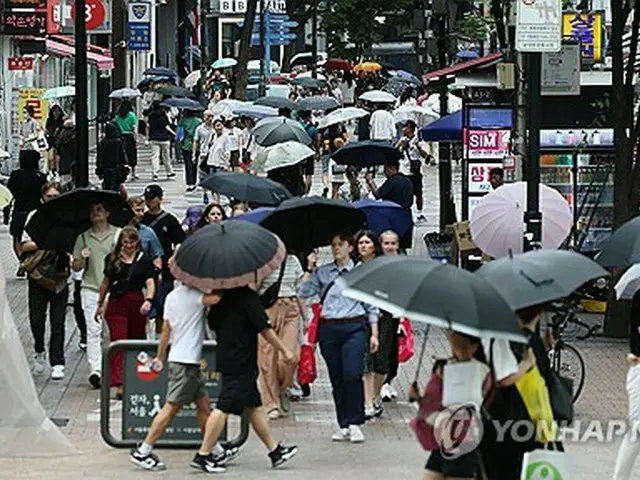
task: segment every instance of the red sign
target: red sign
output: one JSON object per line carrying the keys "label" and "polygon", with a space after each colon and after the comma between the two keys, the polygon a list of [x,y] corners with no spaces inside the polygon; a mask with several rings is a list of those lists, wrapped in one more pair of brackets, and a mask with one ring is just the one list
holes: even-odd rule
{"label": "red sign", "polygon": [[25,71],[33,69],[34,61],[33,57],[9,57],[8,62],[8,71]]}
{"label": "red sign", "polygon": [[40,11],[17,11],[5,10],[2,14],[2,22],[0,26],[0,32],[9,35],[41,35],[46,33],[47,21],[47,14],[46,10]]}
{"label": "red sign", "polygon": [[465,147],[467,150],[467,159],[501,159],[510,153],[510,130],[467,130],[465,136]]}
{"label": "red sign", "polygon": [[[72,28],[75,21],[75,4],[73,0],[49,0],[47,4],[48,16],[47,33],[52,34],[62,33],[64,26],[66,29]],[[86,0],[85,13],[86,11],[85,19],[87,32],[97,30],[108,20],[108,12],[102,0]]]}
{"label": "red sign", "polygon": [[[106,10],[101,0],[86,0],[85,15],[86,27],[87,31],[94,30],[101,26],[105,19],[106,15]],[[75,23],[75,4],[73,4],[71,12],[71,18]]]}

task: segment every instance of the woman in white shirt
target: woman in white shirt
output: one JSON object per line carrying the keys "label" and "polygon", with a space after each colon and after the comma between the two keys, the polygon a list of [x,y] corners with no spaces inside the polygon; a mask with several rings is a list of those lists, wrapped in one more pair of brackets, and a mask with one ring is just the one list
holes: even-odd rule
{"label": "woman in white shirt", "polygon": [[215,119],[213,124],[214,132],[210,139],[210,146],[208,159],[207,161],[208,173],[214,173],[218,171],[228,171],[230,168],[230,153],[231,153],[229,137],[225,130],[224,122],[220,119]]}
{"label": "woman in white shirt", "polygon": [[339,87],[342,92],[344,106],[353,106],[355,103],[355,92],[356,84],[351,73],[349,72],[345,72],[341,81]]}
{"label": "woman in white shirt", "polygon": [[227,135],[229,140],[230,162],[230,166],[233,171],[241,171],[240,166],[241,158],[243,147],[243,131],[237,127],[236,120],[235,118],[231,118],[227,123],[225,132]]}

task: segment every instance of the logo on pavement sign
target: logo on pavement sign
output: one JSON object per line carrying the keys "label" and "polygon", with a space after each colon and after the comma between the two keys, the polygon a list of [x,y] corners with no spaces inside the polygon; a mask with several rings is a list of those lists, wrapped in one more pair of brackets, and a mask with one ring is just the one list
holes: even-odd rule
{"label": "logo on pavement sign", "polygon": [[145,381],[152,381],[156,379],[160,373],[156,371],[152,368],[152,365],[154,358],[149,355],[144,351],[138,353],[136,360],[136,365],[135,367],[137,376],[140,380]]}

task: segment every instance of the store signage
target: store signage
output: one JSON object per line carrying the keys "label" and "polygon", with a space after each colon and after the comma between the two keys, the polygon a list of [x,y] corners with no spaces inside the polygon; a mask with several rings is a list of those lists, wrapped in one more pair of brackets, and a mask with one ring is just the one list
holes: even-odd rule
{"label": "store signage", "polygon": [[34,63],[34,59],[31,57],[8,57],[8,71],[24,71],[33,70]]}
{"label": "store signage", "polygon": [[464,144],[467,151],[467,158],[472,160],[475,159],[501,159],[510,153],[510,142],[511,130],[466,130],[465,135],[465,140]]}
{"label": "store signage", "polygon": [[468,107],[468,125],[470,128],[483,129],[499,128],[508,129],[512,128],[513,124],[513,112],[512,108],[480,107],[473,106]]}
{"label": "store signage", "polygon": [[577,12],[563,12],[563,37],[580,43],[582,61],[589,63],[598,62],[602,61],[602,43],[603,19],[604,11],[583,13]]}
{"label": "store signage", "polygon": [[614,130],[605,128],[601,129],[581,129],[577,128],[575,129],[541,130],[540,135],[540,146],[546,148],[569,148],[604,147],[606,148],[614,146]]}
{"label": "store signage", "polygon": [[[74,29],[75,15],[75,4],[73,0],[49,0],[47,6],[49,14],[49,20],[47,26],[47,32],[50,34],[67,33],[73,33]],[[112,11],[112,0],[86,0],[85,14],[85,19],[87,31],[91,33],[110,33],[112,26],[112,19],[111,15]]]}
{"label": "store signage", "polygon": [[138,2],[130,2],[128,6],[128,49],[132,51],[147,51],[151,50],[151,11],[152,5],[148,2]]}
{"label": "store signage", "polygon": [[[219,11],[223,14],[234,14],[245,13],[247,9],[247,0],[219,0]],[[266,0],[266,9],[273,13],[287,13],[287,7],[286,0]]]}
{"label": "store signage", "polygon": [[542,65],[541,94],[544,96],[551,96],[580,95],[580,69],[581,63],[580,44],[577,43],[573,44],[563,44],[561,51],[556,53],[550,52],[542,53]]}
{"label": "store signage", "polygon": [[490,192],[492,189],[490,181],[490,173],[492,169],[502,167],[502,162],[497,163],[467,163],[468,173],[468,193],[481,193],[485,194]]}
{"label": "store signage", "polygon": [[18,115],[18,122],[20,126],[24,121],[24,110],[26,106],[32,106],[34,109],[34,119],[43,125],[47,118],[48,110],[48,101],[40,99],[47,89],[30,88],[19,89],[18,103],[18,107],[17,111]]}
{"label": "store signage", "polygon": [[562,37],[562,0],[517,0],[516,46],[517,50],[521,52],[556,52],[560,50]]}
{"label": "store signage", "polygon": [[42,9],[46,8],[47,4],[47,0],[0,0],[0,5],[2,5],[4,9],[18,9],[29,8]]}
{"label": "store signage", "polygon": [[47,21],[47,10],[41,10],[30,9],[20,10],[15,10],[5,9],[0,13],[1,17],[0,32],[6,35],[33,35],[38,36],[46,33]]}

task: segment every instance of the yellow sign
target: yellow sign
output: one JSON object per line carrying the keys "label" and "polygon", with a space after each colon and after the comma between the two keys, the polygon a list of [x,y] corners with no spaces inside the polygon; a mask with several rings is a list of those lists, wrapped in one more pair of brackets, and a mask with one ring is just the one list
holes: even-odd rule
{"label": "yellow sign", "polygon": [[35,111],[34,114],[34,119],[44,126],[48,113],[48,100],[42,100],[41,98],[46,91],[46,89],[32,88],[24,88],[19,90],[18,103],[18,121],[21,126],[25,119],[24,110],[27,105],[33,106]]}
{"label": "yellow sign", "polygon": [[581,56],[582,60],[588,62],[598,62],[602,60],[603,13],[602,11],[584,13],[574,12],[563,12],[563,38],[580,42]]}

